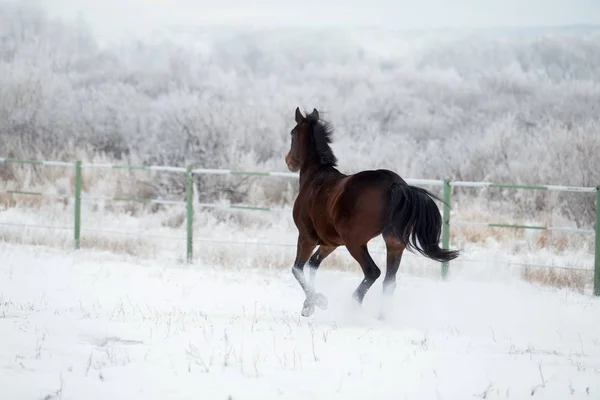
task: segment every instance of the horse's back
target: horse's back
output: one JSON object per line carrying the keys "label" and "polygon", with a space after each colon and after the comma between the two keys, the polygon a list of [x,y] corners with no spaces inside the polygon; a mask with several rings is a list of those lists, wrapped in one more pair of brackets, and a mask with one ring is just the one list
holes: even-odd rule
{"label": "horse's back", "polygon": [[335,205],[335,224],[342,237],[346,240],[354,240],[358,241],[367,240],[378,235],[382,232],[384,224],[388,211],[392,185],[396,183],[406,183],[399,175],[392,171],[383,169],[377,170],[367,170],[348,176],[343,185]]}
{"label": "horse's back", "polygon": [[340,245],[348,241],[362,241],[376,236],[381,233],[388,210],[392,185],[394,183],[405,183],[403,179],[393,171],[382,169],[361,171],[351,175],[342,175],[327,179],[320,183],[315,181],[313,186],[298,196],[294,209],[294,217],[296,224],[304,233],[315,237],[321,243]]}
{"label": "horse's back", "polygon": [[384,185],[394,183],[399,183],[404,184],[406,183],[398,174],[393,171],[386,169],[378,169],[376,170],[365,170],[349,176],[349,180],[348,185],[355,185],[361,187],[367,187],[377,185]]}

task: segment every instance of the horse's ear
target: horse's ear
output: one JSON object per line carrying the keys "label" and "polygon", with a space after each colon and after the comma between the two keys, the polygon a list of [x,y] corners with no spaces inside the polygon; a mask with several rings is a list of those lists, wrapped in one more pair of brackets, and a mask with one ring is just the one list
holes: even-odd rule
{"label": "horse's ear", "polygon": [[308,117],[309,118],[314,122],[318,122],[319,120],[319,114],[316,108],[314,108],[312,112]]}
{"label": "horse's ear", "polygon": [[295,111],[295,120],[297,124],[301,123],[304,119],[304,118],[298,106]]}

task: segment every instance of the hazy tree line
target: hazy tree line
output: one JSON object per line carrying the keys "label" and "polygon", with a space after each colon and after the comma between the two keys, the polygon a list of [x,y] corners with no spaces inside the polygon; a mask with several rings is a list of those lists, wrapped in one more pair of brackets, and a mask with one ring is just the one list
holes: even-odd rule
{"label": "hazy tree line", "polygon": [[[212,168],[245,168],[285,170],[283,159],[288,147],[294,107],[315,108],[336,127],[334,147],[344,172],[383,167],[393,169],[405,177],[596,186],[600,181],[600,29],[509,32],[447,36],[433,39],[391,31],[328,29],[198,29],[176,39],[133,40],[109,47],[100,46],[84,22],[68,23],[50,19],[40,9],[0,4],[0,156],[73,160],[102,154],[120,163],[136,162],[180,166],[193,162]],[[560,207],[566,215],[581,224],[590,224],[595,208],[592,196],[527,194],[515,192],[487,191],[481,196],[515,204],[520,211]],[[215,179],[199,181],[205,195],[210,197],[227,188],[235,200],[247,200],[251,181],[224,182]],[[181,180],[162,183],[181,188]]]}

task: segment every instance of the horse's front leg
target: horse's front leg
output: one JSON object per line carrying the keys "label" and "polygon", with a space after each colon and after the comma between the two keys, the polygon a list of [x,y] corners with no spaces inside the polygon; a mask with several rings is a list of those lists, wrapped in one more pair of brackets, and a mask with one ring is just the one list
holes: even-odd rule
{"label": "horse's front leg", "polygon": [[317,301],[320,308],[324,303],[326,307],[326,300],[322,294],[316,294],[314,288],[314,273],[311,273],[311,284],[308,283],[305,277],[304,270],[304,266],[311,256],[313,251],[317,245],[315,240],[300,235],[298,238],[297,251],[296,258],[292,270],[294,276],[305,293],[306,297],[301,314],[306,317],[312,315]]}
{"label": "horse's front leg", "polygon": [[331,254],[338,246],[329,246],[321,245],[317,250],[310,258],[308,262],[309,266],[309,284],[313,291],[314,295],[314,302],[320,309],[324,310],[327,308],[328,304],[327,298],[321,293],[316,293],[315,286],[315,277],[316,273],[320,266],[323,260]]}

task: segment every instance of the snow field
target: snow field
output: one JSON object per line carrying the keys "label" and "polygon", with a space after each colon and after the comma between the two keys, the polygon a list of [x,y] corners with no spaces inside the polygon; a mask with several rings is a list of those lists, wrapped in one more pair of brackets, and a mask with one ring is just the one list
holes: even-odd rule
{"label": "snow field", "polygon": [[304,296],[289,271],[226,266],[142,261],[97,251],[66,252],[39,247],[5,244],[0,245],[0,386],[6,399],[228,399],[300,398],[307,399],[364,398],[367,394],[379,399],[554,398],[590,399],[600,395],[600,302],[593,298],[555,289],[541,289],[517,280],[470,278],[466,273],[445,283],[430,277],[413,277],[400,273],[390,318],[384,322],[377,318],[381,304],[381,281],[377,282],[367,296],[362,310],[352,307],[349,296],[361,279],[360,272],[339,272],[323,266],[317,276],[318,289],[329,298],[329,309],[304,319],[299,314]]}

